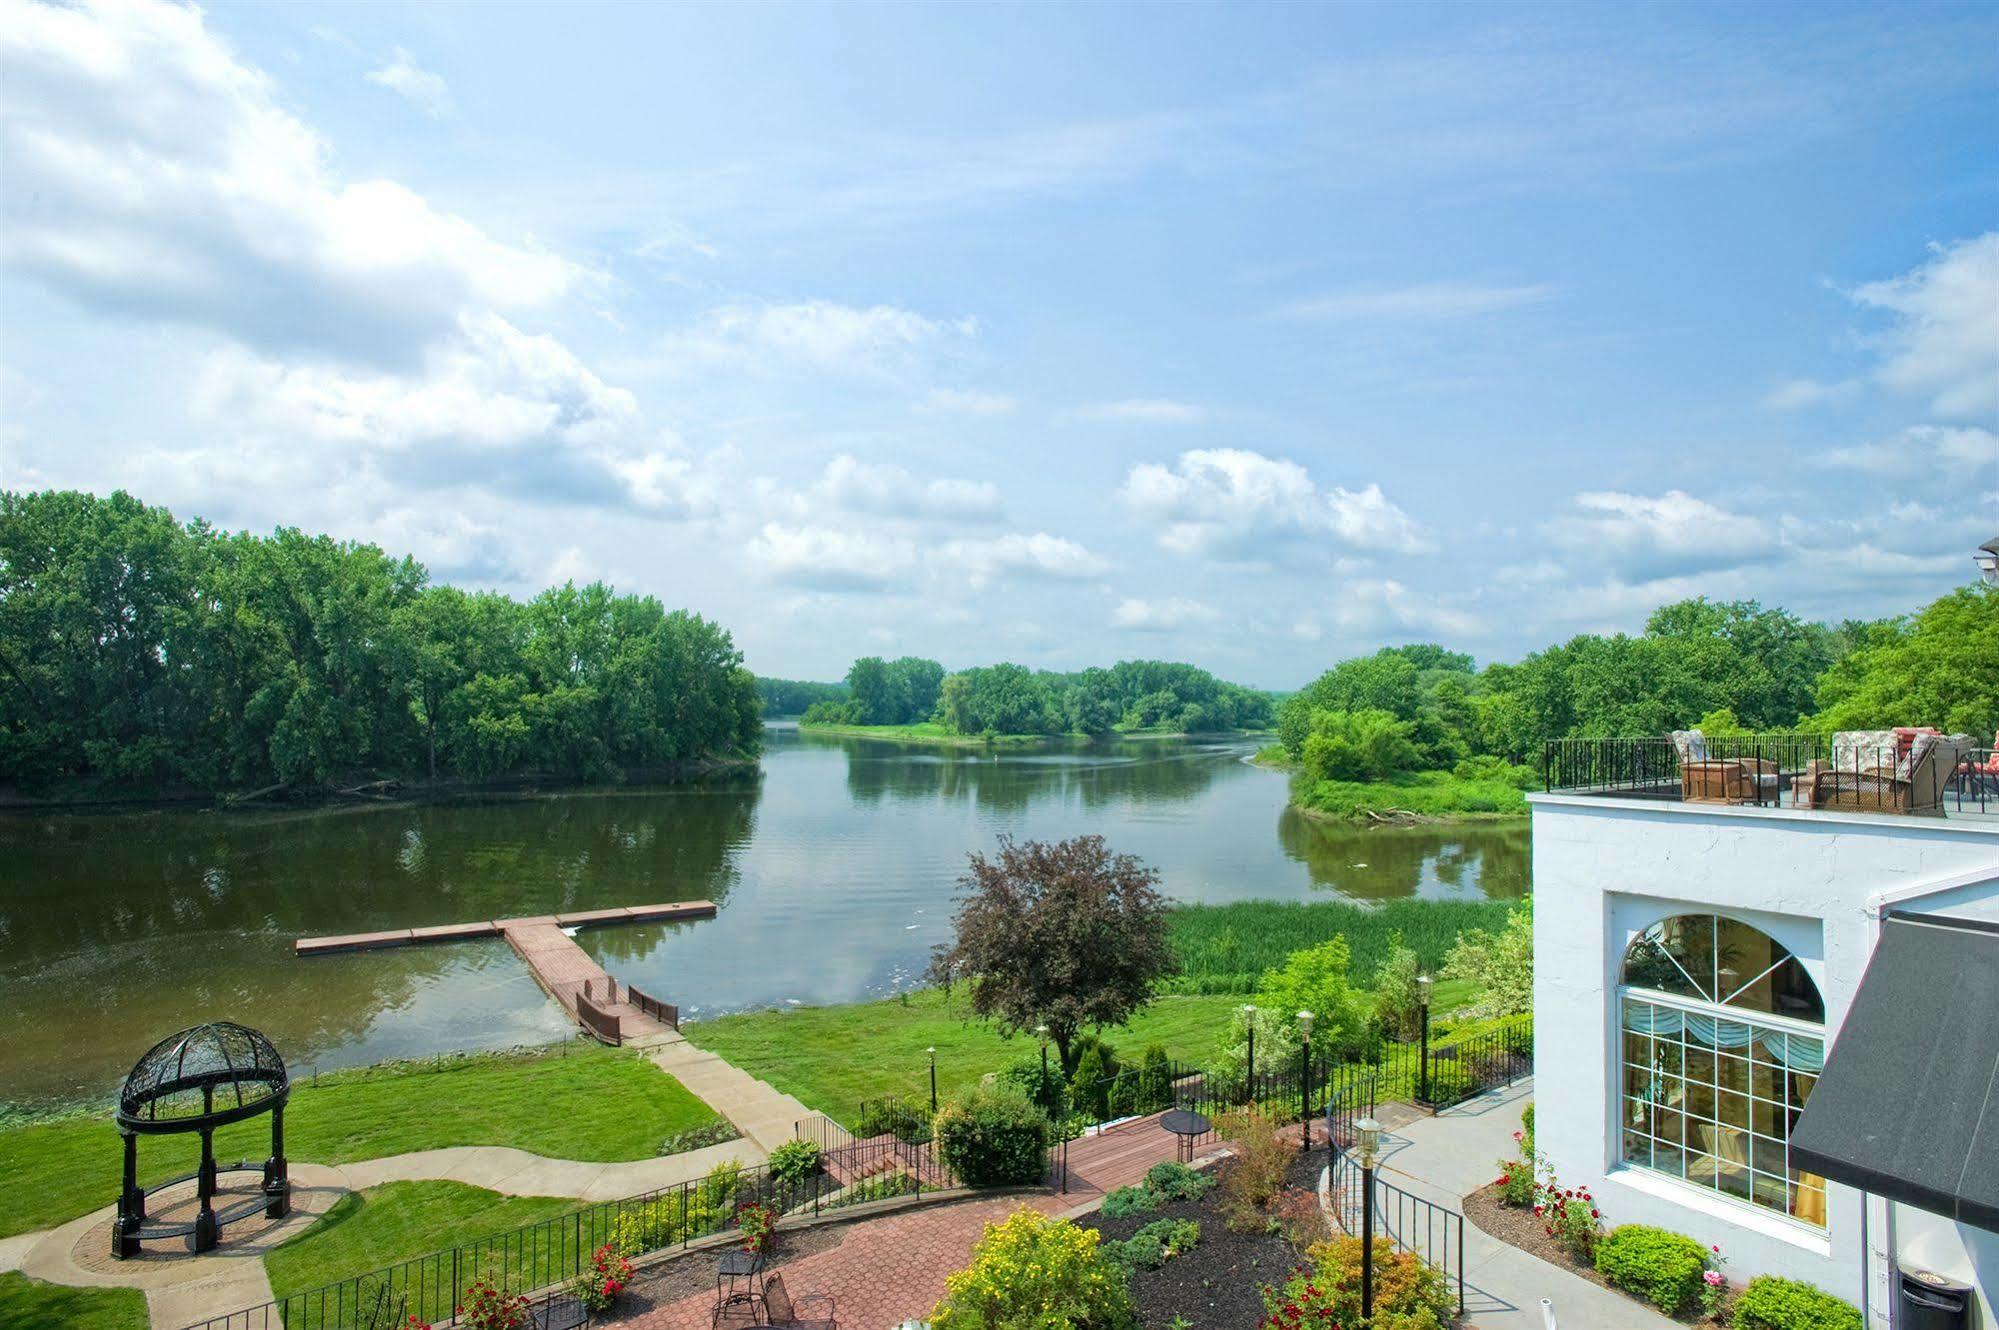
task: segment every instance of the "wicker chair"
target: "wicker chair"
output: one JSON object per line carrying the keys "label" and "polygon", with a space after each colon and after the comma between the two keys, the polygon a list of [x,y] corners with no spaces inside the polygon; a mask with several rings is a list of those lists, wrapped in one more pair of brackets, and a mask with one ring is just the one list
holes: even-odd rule
{"label": "wicker chair", "polygon": [[1748,803],[1776,803],[1778,795],[1780,766],[1774,760],[1740,756],[1716,757],[1710,754],[1707,741],[1699,730],[1674,731],[1671,737],[1681,768],[1683,801],[1735,804]]}
{"label": "wicker chair", "polygon": [[1830,762],[1811,762],[1801,780],[1800,806],[1839,811],[1867,811],[1942,816],[1944,788],[1972,745],[1968,735],[1945,736],[1932,731],[1843,731],[1834,736]]}

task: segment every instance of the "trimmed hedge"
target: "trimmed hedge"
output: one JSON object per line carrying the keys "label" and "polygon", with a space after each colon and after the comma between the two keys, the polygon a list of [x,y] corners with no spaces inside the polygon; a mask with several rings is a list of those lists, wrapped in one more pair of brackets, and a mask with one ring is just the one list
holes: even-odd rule
{"label": "trimmed hedge", "polygon": [[1594,1267],[1608,1282],[1648,1301],[1670,1317],[1698,1303],[1707,1259],[1703,1248],[1690,1238],[1659,1228],[1638,1224],[1621,1225],[1599,1240],[1594,1253]]}
{"label": "trimmed hedge", "polygon": [[1734,1330],[1863,1330],[1863,1317],[1856,1307],[1808,1283],[1764,1274],[1749,1281],[1735,1302],[1732,1324]]}
{"label": "trimmed hedge", "polygon": [[1047,1118],[1025,1095],[1009,1086],[979,1087],[939,1111],[933,1127],[937,1157],[967,1186],[1030,1185],[1043,1180],[1051,1129]]}

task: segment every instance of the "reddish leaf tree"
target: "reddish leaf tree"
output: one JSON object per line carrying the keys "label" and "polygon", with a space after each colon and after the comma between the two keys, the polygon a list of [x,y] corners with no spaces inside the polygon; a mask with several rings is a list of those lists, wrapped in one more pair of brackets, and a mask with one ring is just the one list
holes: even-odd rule
{"label": "reddish leaf tree", "polygon": [[936,978],[963,977],[971,984],[973,1009],[1011,1035],[1045,1023],[1068,1069],[1073,1038],[1087,1028],[1123,1024],[1149,1001],[1155,981],[1177,972],[1177,960],[1168,940],[1168,900],[1157,890],[1158,875],[1131,855],[1111,853],[1101,836],[1085,836],[1057,843],[1000,839],[997,859],[971,854],[952,945],[940,949],[932,968]]}

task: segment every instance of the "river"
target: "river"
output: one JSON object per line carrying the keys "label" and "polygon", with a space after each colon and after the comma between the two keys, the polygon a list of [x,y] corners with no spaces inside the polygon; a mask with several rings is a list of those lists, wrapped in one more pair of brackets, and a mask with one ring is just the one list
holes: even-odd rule
{"label": "river", "polygon": [[153,1040],[200,1019],[231,1018],[266,1030],[297,1071],[562,1038],[570,1026],[501,941],[300,959],[290,953],[294,937],[705,897],[721,906],[714,921],[583,931],[578,940],[612,972],[678,1004],[692,1018],[776,1003],[841,1003],[911,985],[947,929],[967,851],[992,848],[998,835],[1051,838],[1094,832],[1159,869],[1167,894],[1184,901],[1518,897],[1529,888],[1526,824],[1366,831],[1319,825],[1287,809],[1285,777],[1247,763],[1253,744],[1222,740],[1117,741],[992,754],[815,735],[773,725],[761,770],[705,783],[276,813],[160,812],[0,817],[0,1104],[54,1103],[105,1094]]}

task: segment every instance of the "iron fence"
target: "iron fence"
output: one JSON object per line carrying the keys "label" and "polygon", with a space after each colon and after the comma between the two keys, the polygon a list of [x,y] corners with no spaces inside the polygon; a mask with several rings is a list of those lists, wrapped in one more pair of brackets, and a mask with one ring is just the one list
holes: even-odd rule
{"label": "iron fence", "polygon": [[929,1145],[891,1141],[856,1143],[822,1153],[822,1169],[801,1181],[777,1177],[766,1167],[718,1166],[704,1178],[620,1200],[581,1207],[569,1213],[189,1326],[184,1330],[404,1330],[412,1316],[423,1322],[447,1322],[471,1285],[483,1280],[513,1293],[532,1293],[539,1303],[563,1296],[561,1288],[591,1268],[594,1253],[608,1242],[634,1255],[687,1247],[702,1239],[737,1230],[744,1207],[758,1203],[788,1214],[820,1214],[852,1204],[953,1188],[957,1183]]}
{"label": "iron fence", "polygon": [[1464,1035],[1449,1036],[1429,1044],[1426,1053],[1422,1044],[1395,1044],[1386,1046],[1378,1063],[1390,1098],[1405,1098],[1431,1109],[1449,1108],[1499,1085],[1509,1085],[1532,1070],[1534,1046],[1532,1015],[1519,1015]]}
{"label": "iron fence", "polygon": [[[1377,1241],[1386,1239],[1394,1249],[1409,1253],[1442,1273],[1456,1284],[1458,1313],[1462,1315],[1466,1308],[1464,1265],[1464,1218],[1461,1213],[1392,1185],[1380,1178],[1378,1168],[1372,1181],[1373,1235]],[[1335,1155],[1328,1180],[1335,1220],[1346,1235],[1359,1236],[1364,1228],[1364,1207],[1369,1203],[1363,1171],[1350,1152],[1343,1150]]]}

